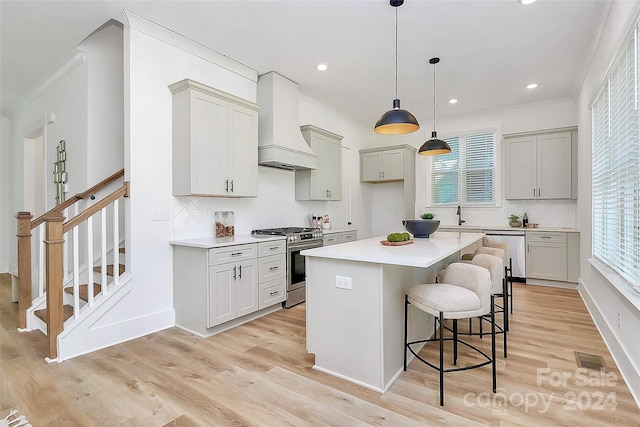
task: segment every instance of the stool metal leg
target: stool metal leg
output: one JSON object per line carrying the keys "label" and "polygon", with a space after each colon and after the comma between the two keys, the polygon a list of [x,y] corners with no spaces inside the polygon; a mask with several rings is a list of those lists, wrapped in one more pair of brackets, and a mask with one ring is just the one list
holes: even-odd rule
{"label": "stool metal leg", "polygon": [[[491,335],[492,357],[492,371],[493,393],[496,393],[497,387],[496,362],[495,334],[495,310],[494,297],[492,294],[491,299],[491,325],[492,331]],[[506,341],[506,333],[504,334],[505,339]]]}
{"label": "stool metal leg", "polygon": [[408,370],[407,369],[407,356],[408,334],[407,330],[408,330],[407,324],[408,316],[408,304],[409,304],[407,295],[405,295],[404,316],[404,371]]}
{"label": "stool metal leg", "polygon": [[511,299],[510,304],[510,309],[512,314],[513,312],[513,274],[512,259],[510,258],[509,274],[510,290],[510,294],[509,294]]}
{"label": "stool metal leg", "polygon": [[443,312],[439,312],[439,335],[440,333],[439,341],[440,347],[439,351],[440,351],[439,357],[440,361],[439,369],[440,383],[440,406],[444,406],[444,356],[443,323]]}
{"label": "stool metal leg", "polygon": [[457,366],[458,346],[458,324],[457,319],[454,319],[453,322],[453,364]]}
{"label": "stool metal leg", "polygon": [[507,359],[507,345],[509,326],[509,310],[508,306],[509,302],[508,287],[506,277],[503,281],[503,298],[502,296],[503,304],[503,331],[504,329],[503,338],[503,356]]}

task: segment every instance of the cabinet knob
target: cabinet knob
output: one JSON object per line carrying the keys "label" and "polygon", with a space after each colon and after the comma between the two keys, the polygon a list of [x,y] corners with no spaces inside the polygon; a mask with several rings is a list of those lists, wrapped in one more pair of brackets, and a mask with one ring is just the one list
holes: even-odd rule
{"label": "cabinet knob", "polygon": [[234,266],[233,269],[233,279],[236,280],[236,266]]}
{"label": "cabinet knob", "polygon": [[228,192],[229,190],[229,180],[227,180],[229,179],[225,180],[225,191]]}
{"label": "cabinet knob", "polygon": [[270,267],[269,270],[271,271],[278,270],[279,267],[275,266],[276,267]]}
{"label": "cabinet knob", "polygon": [[239,277],[241,280],[242,276],[242,269],[241,265],[238,266],[239,272]]}
{"label": "cabinet knob", "polygon": [[278,291],[276,291],[270,292],[270,296],[276,295],[280,293],[279,289]]}
{"label": "cabinet knob", "polygon": [[233,180],[231,180],[230,183],[230,191],[233,192],[234,190]]}

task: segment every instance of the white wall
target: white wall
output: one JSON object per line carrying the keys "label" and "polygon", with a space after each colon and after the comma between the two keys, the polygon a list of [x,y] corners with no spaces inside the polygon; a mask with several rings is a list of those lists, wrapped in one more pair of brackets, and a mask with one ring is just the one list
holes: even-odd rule
{"label": "white wall", "polygon": [[[588,262],[592,255],[591,178],[591,115],[590,106],[600,87],[602,81],[630,26],[635,23],[640,2],[630,2],[620,1],[614,3],[591,64],[577,101],[577,110],[579,126],[579,181],[578,224],[581,231],[581,277],[579,288],[601,333],[615,358],[636,400],[640,407],[640,342],[637,338],[640,325],[640,296],[635,295],[635,306]],[[621,330],[617,327],[619,314],[623,322]]]}
{"label": "white wall", "polygon": [[[11,216],[10,173],[10,164],[9,160],[10,156],[10,124],[8,119],[5,115],[0,115],[0,273],[9,272],[9,248],[12,242],[15,246],[16,240],[12,236],[11,227]],[[15,228],[12,235],[16,234]]]}
{"label": "white wall", "polygon": [[89,107],[87,117],[87,161],[91,163],[91,167],[87,169],[86,176],[87,188],[101,181],[124,167],[124,136],[123,131],[124,81],[123,32],[122,23],[115,21],[109,21],[83,41],[78,49],[87,53],[88,60],[87,93]]}

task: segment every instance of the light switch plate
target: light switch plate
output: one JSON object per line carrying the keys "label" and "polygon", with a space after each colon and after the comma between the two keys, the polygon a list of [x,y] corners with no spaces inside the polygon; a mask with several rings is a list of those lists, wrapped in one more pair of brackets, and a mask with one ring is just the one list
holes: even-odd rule
{"label": "light switch plate", "polygon": [[152,220],[155,221],[169,221],[169,209],[165,207],[154,207],[152,211]]}
{"label": "light switch plate", "polygon": [[337,276],[336,277],[336,287],[342,289],[351,290],[352,288],[352,281],[351,277]]}

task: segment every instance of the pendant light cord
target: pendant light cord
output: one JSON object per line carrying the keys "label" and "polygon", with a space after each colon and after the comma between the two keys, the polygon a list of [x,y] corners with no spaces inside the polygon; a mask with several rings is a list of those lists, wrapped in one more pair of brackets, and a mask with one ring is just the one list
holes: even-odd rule
{"label": "pendant light cord", "polygon": [[398,7],[395,7],[395,99],[398,99]]}
{"label": "pendant light cord", "polygon": [[433,94],[434,117],[433,119],[434,121],[434,133],[436,130],[436,65],[434,62],[434,73],[433,82],[434,80],[433,87],[434,87]]}

